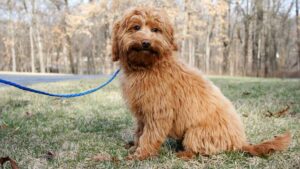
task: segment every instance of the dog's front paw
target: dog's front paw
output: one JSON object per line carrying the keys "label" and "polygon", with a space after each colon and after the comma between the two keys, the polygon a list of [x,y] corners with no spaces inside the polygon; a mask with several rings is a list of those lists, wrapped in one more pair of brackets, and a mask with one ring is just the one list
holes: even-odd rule
{"label": "dog's front paw", "polygon": [[195,157],[196,154],[190,151],[181,151],[177,153],[176,152],[176,156],[179,158],[181,158],[181,159],[186,161],[191,159]]}
{"label": "dog's front paw", "polygon": [[135,154],[130,154],[124,159],[129,160],[144,160],[150,157],[156,156],[158,154],[156,153],[151,153],[147,151],[140,149],[142,148],[137,148],[134,153]]}
{"label": "dog's front paw", "polygon": [[129,154],[129,155],[125,157],[125,160],[137,160],[137,156],[133,154]]}
{"label": "dog's front paw", "polygon": [[144,160],[152,156],[148,155],[142,155],[134,153],[135,154],[130,154],[124,159],[129,160]]}

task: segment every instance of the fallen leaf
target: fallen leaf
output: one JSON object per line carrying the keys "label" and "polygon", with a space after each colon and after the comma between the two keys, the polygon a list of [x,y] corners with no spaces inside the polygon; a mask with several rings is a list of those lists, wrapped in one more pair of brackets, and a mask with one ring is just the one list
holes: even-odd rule
{"label": "fallen leaf", "polygon": [[33,115],[31,114],[33,113],[29,112],[24,113],[27,115],[25,116],[31,117]]}
{"label": "fallen leaf", "polygon": [[273,113],[268,110],[266,114],[264,115],[267,117],[272,117],[273,115]]}
{"label": "fallen leaf", "polygon": [[54,153],[50,151],[49,151],[44,155],[44,159],[45,158],[48,160],[53,160],[55,156],[55,153]]}
{"label": "fallen leaf", "polygon": [[265,115],[268,117],[273,117],[271,116],[277,117],[281,117],[286,115],[290,112],[287,111],[291,108],[289,107],[291,106],[287,105],[286,108],[281,110],[277,112],[272,113],[272,112],[268,110],[267,113],[269,113]]}
{"label": "fallen leaf", "polygon": [[119,164],[120,161],[121,160],[116,157],[112,157],[111,160],[113,163],[118,164]]}
{"label": "fallen leaf", "polygon": [[8,127],[6,124],[1,124],[0,127],[0,129],[4,129]]}
{"label": "fallen leaf", "polygon": [[8,126],[5,122],[0,119],[0,129],[4,129],[8,127]]}
{"label": "fallen leaf", "polygon": [[280,117],[288,114],[288,110],[291,108],[287,105],[288,106],[284,109],[273,114],[276,115],[274,116]]}
{"label": "fallen leaf", "polygon": [[1,167],[3,168],[3,166],[8,160],[10,162],[11,166],[12,169],[19,169],[19,168],[14,160],[7,156],[8,157],[1,157],[0,160]]}
{"label": "fallen leaf", "polygon": [[245,95],[250,95],[251,93],[247,91],[245,91],[241,94],[243,95],[247,96]]}
{"label": "fallen leaf", "polygon": [[248,117],[249,115],[245,113],[241,115],[244,117]]}

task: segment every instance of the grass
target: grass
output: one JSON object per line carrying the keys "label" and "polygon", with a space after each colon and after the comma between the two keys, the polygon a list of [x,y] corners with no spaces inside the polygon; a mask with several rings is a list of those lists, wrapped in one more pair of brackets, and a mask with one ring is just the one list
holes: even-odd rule
{"label": "grass", "polygon": [[[116,81],[99,92],[83,97],[66,100],[55,99],[48,97],[25,92],[12,88],[0,87],[0,157],[9,156],[17,161],[18,165],[22,168],[68,168],[72,169],[77,168],[191,168],[293,168],[300,168],[300,80],[269,79],[222,77],[210,77],[214,82],[235,105],[243,120],[248,138],[251,143],[257,143],[265,139],[270,138],[289,129],[293,135],[293,141],[288,150],[283,152],[279,152],[265,158],[251,157],[239,152],[227,152],[207,157],[200,156],[193,160],[186,162],[179,159],[174,155],[174,141],[170,140],[163,145],[159,157],[143,161],[126,161],[122,160],[128,152],[123,146],[126,140],[131,140],[134,126],[133,120],[120,95],[120,89]],[[32,87],[53,92],[62,93],[76,92],[91,88],[102,82],[103,78],[98,80],[87,80],[46,84],[37,84]],[[277,118],[264,116],[268,111],[275,112],[283,109],[287,104],[291,107],[287,116]],[[98,154],[104,157],[112,156],[121,159],[120,161],[95,161],[90,159]],[[4,168],[9,168],[7,163]],[[49,157],[49,153],[55,154]]]}

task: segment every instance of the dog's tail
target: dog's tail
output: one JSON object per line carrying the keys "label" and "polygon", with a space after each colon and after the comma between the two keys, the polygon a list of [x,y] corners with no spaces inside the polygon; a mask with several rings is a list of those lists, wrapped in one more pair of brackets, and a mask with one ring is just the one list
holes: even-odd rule
{"label": "dog's tail", "polygon": [[254,156],[264,156],[272,153],[276,151],[281,151],[287,149],[292,139],[291,133],[290,132],[286,132],[286,133],[274,137],[273,139],[265,141],[259,144],[254,145],[248,144],[242,147],[242,151],[243,151],[250,154]]}

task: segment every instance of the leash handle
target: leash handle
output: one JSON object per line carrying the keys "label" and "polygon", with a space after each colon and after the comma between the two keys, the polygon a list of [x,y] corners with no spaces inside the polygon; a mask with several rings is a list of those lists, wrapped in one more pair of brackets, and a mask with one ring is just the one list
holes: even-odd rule
{"label": "leash handle", "polygon": [[120,69],[117,69],[111,76],[107,81],[95,88],[82,92],[78,93],[64,94],[58,94],[50,93],[43,91],[34,89],[18,84],[17,83],[2,79],[0,79],[0,83],[1,83],[18,88],[25,91],[29,91],[30,92],[39,94],[53,97],[66,98],[71,98],[83,96],[94,92],[104,87],[113,81],[116,77],[120,71]]}

